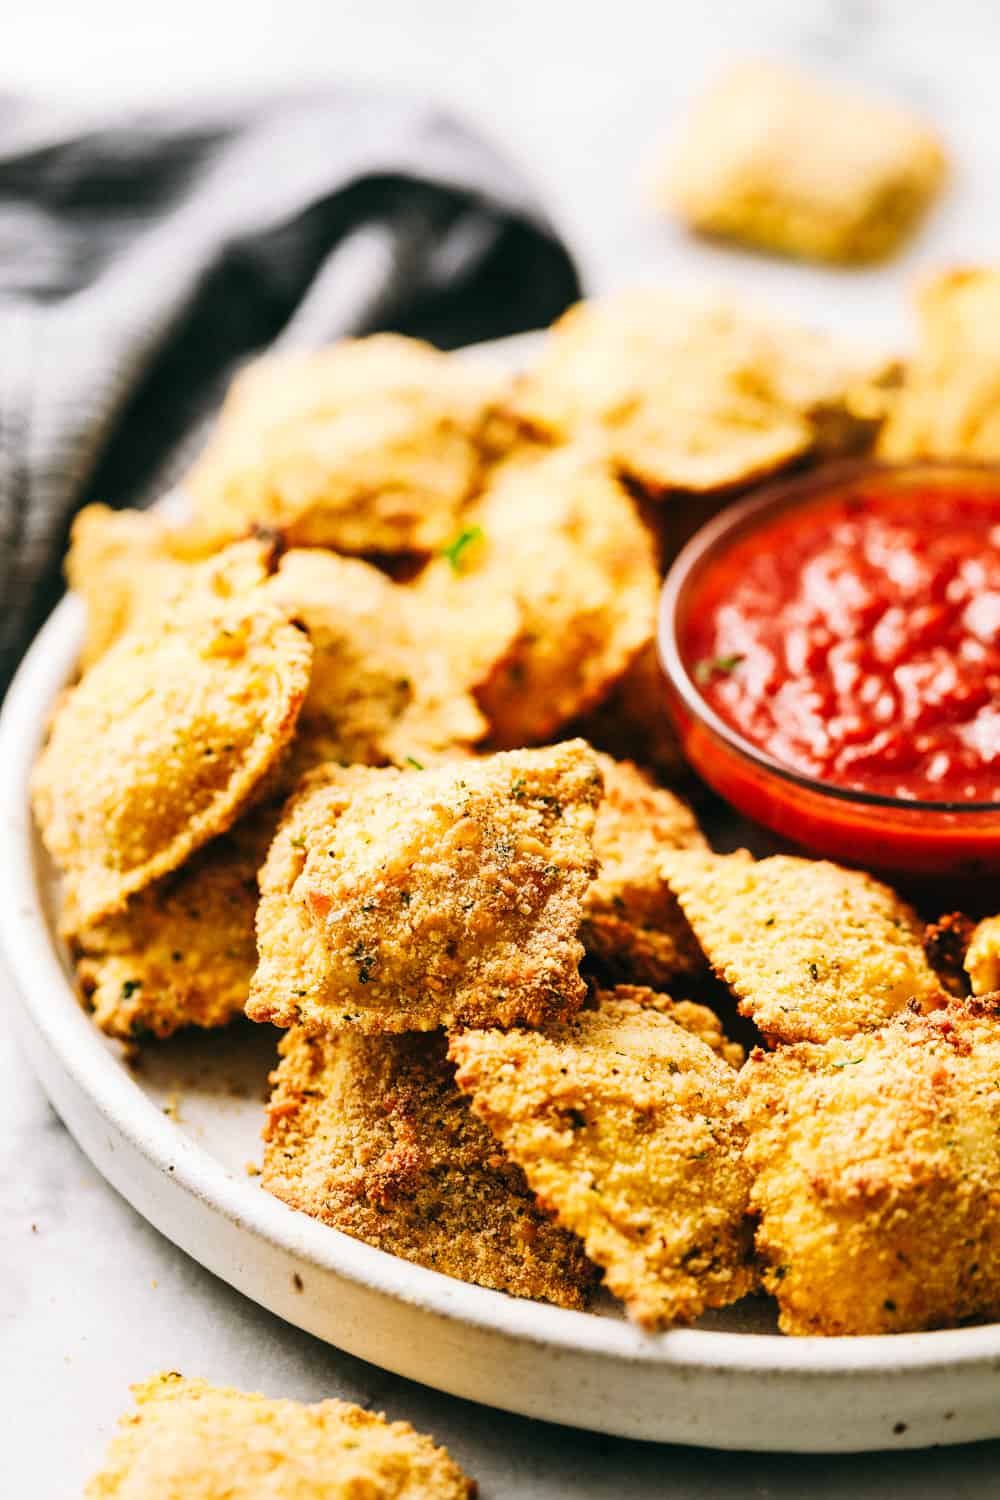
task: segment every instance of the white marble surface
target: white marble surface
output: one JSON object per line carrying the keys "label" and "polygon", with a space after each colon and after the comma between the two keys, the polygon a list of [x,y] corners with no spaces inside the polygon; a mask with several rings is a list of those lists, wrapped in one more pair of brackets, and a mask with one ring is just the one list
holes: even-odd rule
{"label": "white marble surface", "polygon": [[[995,255],[1000,244],[1000,121],[996,101],[1000,11],[983,0],[811,3],[807,0],[732,0],[732,4],[631,0],[600,7],[562,1],[487,7],[464,0],[368,0],[361,6],[322,0],[177,0],[156,9],[113,0],[71,6],[63,0],[8,0],[0,28],[0,90],[35,91],[84,105],[342,76],[378,78],[443,97],[479,121],[529,164],[594,287],[654,275],[705,276],[754,288],[806,316],[894,340],[906,337],[903,287],[920,267],[944,259]],[[95,1174],[49,1109],[10,1036],[0,1035],[0,1496],[14,1500],[74,1500],[95,1463],[132,1380],[166,1367],[277,1394],[315,1398],[334,1393],[380,1407],[432,1431],[481,1479],[485,1500],[642,1497],[852,1497],[892,1494],[984,1500],[1000,1487],[1000,1445],[835,1459],[728,1455],[628,1444],[510,1418],[423,1390],[328,1349],[262,1312],[205,1273],[142,1222]],[[797,57],[823,70],[890,90],[928,110],[949,136],[959,162],[954,187],[927,231],[902,260],[887,269],[846,274],[789,267],[760,258],[699,249],[643,211],[640,161],[708,71],[729,57],[749,53]]]}

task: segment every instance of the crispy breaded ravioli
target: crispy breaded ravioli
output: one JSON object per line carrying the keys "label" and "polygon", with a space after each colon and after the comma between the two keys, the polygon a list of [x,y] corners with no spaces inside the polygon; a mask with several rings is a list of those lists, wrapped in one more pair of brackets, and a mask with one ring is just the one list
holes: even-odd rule
{"label": "crispy breaded ravioli", "polygon": [[921,218],[943,183],[947,165],[942,143],[930,129],[903,109],[868,99],[773,64],[749,63],[729,69],[698,103],[684,137],[664,169],[657,197],[692,229],[795,257],[845,263],[873,261],[893,253]]}
{"label": "crispy breaded ravioli", "polygon": [[882,382],[889,378],[890,362],[828,336],[777,321],[732,300],[679,288],[628,289],[572,308],[551,329],[540,356],[517,384],[512,400],[513,411],[531,429],[555,441],[597,433],[615,465],[654,496],[673,491],[707,492],[748,483],[816,449],[852,447],[867,439],[883,412]]}
{"label": "crispy breaded ravioli", "polygon": [[45,843],[65,876],[68,933],[123,909],[130,896],[182,864],[193,851],[229,827],[256,791],[290,740],[307,686],[312,652],[305,634],[253,589],[246,594],[154,616],[112,645],[61,703],[32,780],[35,810]]}
{"label": "crispy breaded ravioli", "polygon": [[784,1041],[822,1041],[876,1027],[914,1001],[928,1009],[944,999],[940,983],[928,964],[921,942],[922,928],[914,912],[892,890],[864,872],[849,870],[831,863],[781,855],[754,862],[743,852],[729,856],[669,851],[662,856],[661,868],[715,973],[735,991],[741,1013],[750,1017],[769,1039]]}
{"label": "crispy breaded ravioli", "polygon": [[752,1289],[746,1209],[750,1178],[742,1159],[745,1135],[736,1110],[736,1073],[701,1037],[683,1028],[670,1002],[641,1004],[627,994],[601,996],[599,1006],[539,1032],[463,1031],[452,1036],[451,1054],[458,1064],[457,1082],[556,1220],[579,1235],[590,1258],[604,1268],[606,1285],[637,1322],[650,1329],[692,1320],[708,1307],[727,1305]]}
{"label": "crispy breaded ravioli", "polygon": [[135,510],[113,510],[102,504],[88,505],[74,519],[65,567],[69,587],[84,599],[88,627],[80,664],[86,670],[142,613],[148,613],[185,586],[193,564],[212,553],[215,539],[199,528],[172,526],[159,515]]}
{"label": "crispy breaded ravioli", "polygon": [[1000,267],[957,268],[934,275],[921,286],[917,302],[922,334],[917,354],[907,365],[901,392],[879,440],[879,457],[897,461],[922,458],[991,461],[1000,460]]}
{"label": "crispy breaded ravioli", "polygon": [[536,1024],[577,1008],[586,988],[577,968],[584,951],[577,935],[586,890],[594,875],[593,828],[603,782],[593,754],[582,740],[541,750],[504,753],[422,771],[351,769],[318,771],[290,806],[261,875],[257,931],[260,960],[247,1009],[252,1019],[286,1026],[301,1023],[314,1032],[342,1027],[394,1032],[457,1024]]}
{"label": "crispy breaded ravioli", "polygon": [[986,1001],[955,1001],[928,1016],[906,1011],[879,1030],[854,1037],[754,1052],[739,1076],[749,1134],[748,1161],[755,1174],[751,1202],[760,1219],[757,1242],[767,1288],[779,1299],[781,1329],[790,1334],[878,1334],[953,1325],[966,1318],[1000,1313],[1000,1017],[995,996]]}
{"label": "crispy breaded ravioli", "polygon": [[552,1223],[537,1207],[520,1168],[507,1160],[457,1088],[445,1038],[441,1032],[382,1037],[345,1032],[313,1038],[297,1027],[284,1037],[269,1107],[262,1181],[265,1188],[294,1207],[372,1245],[451,1276],[519,1296],[582,1308],[596,1277],[576,1237]]}
{"label": "crispy breaded ravioli", "polygon": [[727,1038],[718,1015],[706,1005],[686,1000],[675,1001],[670,997],[647,986],[619,984],[609,989],[595,989],[588,1005],[592,1008],[626,1000],[650,1008],[668,1017],[700,1039],[733,1068],[739,1068],[745,1060],[745,1051],[742,1045]]}
{"label": "crispy breaded ravioli", "polygon": [[964,967],[969,977],[973,995],[981,996],[1000,990],[1000,915],[984,919],[976,925],[971,935],[964,961]]}
{"label": "crispy breaded ravioli", "polygon": [[650,985],[665,984],[675,977],[704,970],[705,958],[660,868],[659,856],[664,848],[708,849],[691,809],[674,794],[658,787],[635,764],[598,753],[597,758],[604,779],[604,796],[598,811],[593,844],[599,864],[598,875],[586,895],[581,935],[587,951],[601,960],[610,971]]}
{"label": "crispy breaded ravioli", "polygon": [[299,735],[315,743],[325,759],[370,764],[425,762],[464,750],[485,736],[488,725],[455,673],[445,645],[452,623],[412,589],[397,584],[367,562],[313,549],[287,552],[264,591],[305,625],[314,649],[309,689],[300,718]]}
{"label": "crispy breaded ravioli", "polygon": [[472,1500],[478,1491],[445,1450],[404,1422],[395,1422],[335,1398],[311,1405],[211,1385],[170,1372],[132,1387],[137,1407],[121,1418],[119,1433],[111,1441],[102,1470],[87,1485],[86,1500]]}
{"label": "crispy breaded ravioli", "polygon": [[387,334],[340,342],[322,351],[273,354],[254,362],[234,381],[207,447],[183,483],[204,522],[239,534],[253,522],[280,528],[292,545],[325,546],[351,553],[428,552],[443,544],[456,527],[458,516],[477,479],[481,461],[479,441],[494,392],[494,379],[469,363],[412,339]]}
{"label": "crispy breaded ravioli", "polygon": [[244,1009],[256,964],[255,917],[258,898],[257,873],[265,857],[278,820],[278,808],[268,803],[248,813],[228,832],[198,851],[184,866],[133,896],[124,911],[82,929],[73,943],[79,985],[99,1027],[109,1035],[126,1038],[149,1033],[163,1039],[186,1025],[207,1028],[223,1026]]}
{"label": "crispy breaded ravioli", "polygon": [[[488,672],[483,673],[475,694],[490,724],[492,742],[500,749],[544,741],[604,697],[653,634],[658,583],[653,542],[632,500],[609,471],[603,457],[590,448],[571,448],[550,453],[517,455],[497,469],[485,493],[468,512],[468,540],[459,554],[438,559],[418,582],[419,591],[460,622],[469,620],[467,639],[477,659],[483,658],[482,637],[488,625],[500,635]],[[518,632],[504,643],[511,600],[517,607]]]}

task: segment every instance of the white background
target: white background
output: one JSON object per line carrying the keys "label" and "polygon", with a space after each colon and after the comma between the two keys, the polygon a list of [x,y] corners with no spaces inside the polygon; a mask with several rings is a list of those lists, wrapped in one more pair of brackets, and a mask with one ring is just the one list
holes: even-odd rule
{"label": "white background", "polygon": [[[943,260],[996,256],[1000,245],[1000,10],[986,0],[817,3],[761,0],[741,4],[624,0],[606,4],[463,0],[301,0],[140,4],[133,0],[0,0],[0,90],[46,96],[67,109],[345,77],[386,81],[451,103],[509,148],[529,171],[577,255],[591,289],[655,275],[703,276],[750,286],[804,317],[898,342],[909,334],[904,289],[921,267]],[[422,1390],[340,1355],[277,1322],[207,1275],[151,1230],[96,1176],[50,1111],[11,1040],[0,1033],[0,1496],[8,1500],[72,1500],[95,1464],[132,1381],[167,1367],[278,1395],[356,1398],[434,1432],[481,1481],[485,1499],[551,1497],[844,1497],[987,1497],[1000,1486],[1000,1444],[918,1454],[813,1459],[715,1454],[622,1443],[509,1418]],[[959,165],[949,198],[907,256],[887,269],[854,273],[821,272],[694,246],[649,213],[642,196],[642,164],[706,75],[727,58],[748,53],[799,58],[818,69],[893,93],[930,113],[950,139]]]}

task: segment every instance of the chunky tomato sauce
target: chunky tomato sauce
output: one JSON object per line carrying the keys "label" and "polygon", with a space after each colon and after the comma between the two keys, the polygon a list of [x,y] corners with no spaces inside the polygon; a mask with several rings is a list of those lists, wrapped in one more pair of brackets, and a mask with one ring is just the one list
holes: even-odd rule
{"label": "chunky tomato sauce", "polygon": [[892,486],[874,476],[846,491],[812,499],[766,520],[714,559],[696,585],[682,630],[681,653],[702,694],[724,721],[784,765],[822,781],[854,790],[921,801],[1000,802],[1000,478],[993,484]]}

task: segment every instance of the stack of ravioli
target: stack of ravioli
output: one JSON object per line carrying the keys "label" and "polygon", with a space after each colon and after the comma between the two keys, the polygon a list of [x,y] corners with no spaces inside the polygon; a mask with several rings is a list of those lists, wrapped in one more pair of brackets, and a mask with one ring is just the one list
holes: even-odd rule
{"label": "stack of ravioli", "polygon": [[[75,524],[67,572],[88,610],[81,679],[59,700],[33,782],[38,826],[63,878],[62,927],[95,1022],[113,1038],[168,1037],[181,1027],[224,1027],[241,1014],[283,1029],[265,1124],[264,1188],[338,1230],[442,1273],[521,1297],[583,1308],[601,1283],[645,1328],[667,1328],[766,1287],[788,1333],[862,1333],[928,1327],[996,1311],[1000,1300],[1000,1021],[993,989],[1000,966],[1000,924],[930,947],[914,911],[871,876],[794,856],[714,853],[678,788],[687,776],[660,697],[652,634],[661,572],[694,522],[761,477],[881,443],[895,454],[934,451],[927,390],[948,358],[928,348],[904,374],[895,362],[712,296],[638,290],[576,307],[553,328],[533,365],[514,379],[400,337],[381,336],[259,361],[238,379],[186,483],[188,520],[90,507]],[[962,376],[972,402],[1000,365],[979,334]],[[966,325],[941,313],[970,283],[944,279],[927,306],[952,344]],[[758,1044],[748,1061],[725,1027]],[[962,422],[953,405],[944,442]]]}

